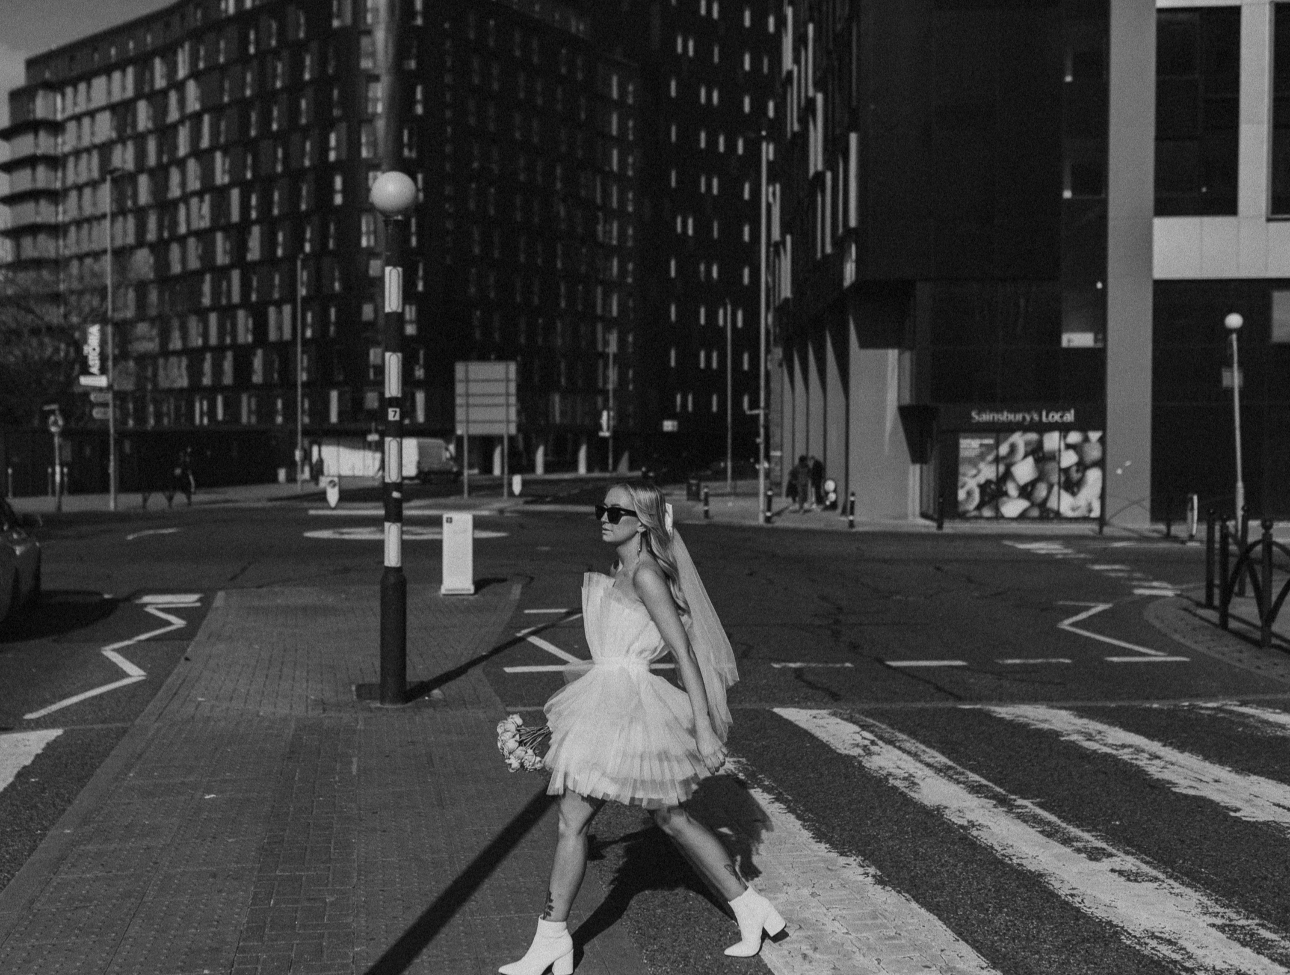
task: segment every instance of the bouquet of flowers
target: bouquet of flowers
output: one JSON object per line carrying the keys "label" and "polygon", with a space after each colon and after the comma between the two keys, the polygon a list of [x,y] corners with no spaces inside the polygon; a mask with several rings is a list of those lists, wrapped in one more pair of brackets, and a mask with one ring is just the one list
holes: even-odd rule
{"label": "bouquet of flowers", "polygon": [[544,768],[543,758],[536,750],[550,735],[550,729],[545,726],[538,728],[526,727],[519,715],[511,715],[499,723],[497,727],[498,737],[497,746],[510,771],[514,772],[522,769],[526,771],[540,771]]}

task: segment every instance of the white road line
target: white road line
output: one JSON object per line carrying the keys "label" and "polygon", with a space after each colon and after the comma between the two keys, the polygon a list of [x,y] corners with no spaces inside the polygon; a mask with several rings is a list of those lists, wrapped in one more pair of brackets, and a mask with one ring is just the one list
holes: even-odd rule
{"label": "white road line", "polygon": [[568,611],[564,608],[536,608],[522,610],[526,614],[561,614]]}
{"label": "white road line", "polygon": [[200,605],[201,594],[150,594],[137,598],[134,602],[141,605],[147,605],[151,604],[175,607],[179,606]]}
{"label": "white road line", "polygon": [[[191,608],[201,603],[178,602],[163,604],[144,604],[145,612],[167,621],[168,625],[101,648],[101,653],[128,674],[126,678],[82,692],[23,716],[27,720],[34,720],[83,701],[138,682],[146,678],[146,672],[115,651],[185,627],[188,621],[167,613],[166,609]],[[184,595],[175,599],[199,599],[199,597]]]}
{"label": "white road line", "polygon": [[1153,596],[1170,597],[1178,595],[1178,591],[1173,588],[1165,588],[1155,587],[1151,588],[1143,587],[1138,587],[1133,589],[1134,595],[1147,596]]}
{"label": "white road line", "polygon": [[959,660],[923,660],[901,661],[887,660],[883,661],[887,666],[899,668],[936,667],[964,667],[968,665],[967,662]]}
{"label": "white road line", "polygon": [[[1164,659],[1169,656],[1163,652],[1154,650],[1089,631],[1073,625],[1107,609],[1111,608],[1113,604],[1064,601],[1059,605],[1085,606],[1089,608],[1057,624],[1058,628],[1087,637],[1091,639],[1138,652],[1145,655]],[[1132,661],[1138,658],[1108,657],[1107,660],[1114,662]],[[1185,660],[1188,658],[1169,658],[1173,660]]]}
{"label": "white road line", "polygon": [[574,656],[542,638],[534,635],[528,635],[524,638],[532,644],[569,663],[581,663],[586,662],[579,658]]}
{"label": "white road line", "polygon": [[1290,956],[1290,941],[1263,922],[1179,882],[1158,869],[983,779],[916,741],[878,723],[861,717],[856,725],[822,711],[784,708],[775,712],[808,731],[839,752],[855,758],[863,768],[962,829],[1007,862],[1036,876],[1073,906],[1120,929],[1133,947],[1192,972],[1287,975],[1288,970],[1264,955]]}
{"label": "white road line", "polygon": [[[759,955],[774,975],[814,975],[821,972],[848,973],[904,971],[951,972],[957,975],[994,975],[990,964],[932,914],[904,894],[887,885],[873,865],[856,857],[840,855],[812,836],[798,819],[773,795],[749,782],[746,788],[755,812],[742,806],[733,826],[753,848],[753,863],[761,871],[755,886],[774,903],[789,923],[790,939],[779,944],[766,940]],[[744,762],[733,758],[728,762],[734,774],[752,778]]]}
{"label": "white road line", "polygon": [[1039,706],[1021,705],[984,708],[990,713],[1003,719],[1041,730],[1055,732],[1060,738],[1093,752],[1118,758],[1182,794],[1204,798],[1221,806],[1235,817],[1246,821],[1271,823],[1290,833],[1290,786],[1262,777],[1233,770],[1117,727],[1092,720],[1063,709]]}
{"label": "white road line", "polygon": [[997,663],[1004,665],[1050,664],[1072,664],[1073,661],[1069,658],[1003,658],[997,659]]}
{"label": "white road line", "polygon": [[131,541],[142,537],[156,535],[165,535],[179,532],[183,529],[176,527],[171,528],[151,529],[130,534],[126,536],[126,541]]}
{"label": "white road line", "polygon": [[785,662],[778,661],[770,663],[773,668],[782,669],[825,668],[853,668],[853,664],[849,662],[833,663],[811,662]]}
{"label": "white road line", "polygon": [[1191,658],[1180,656],[1174,656],[1163,655],[1152,657],[1130,656],[1108,656],[1104,659],[1109,663],[1125,664],[1148,663],[1166,663],[1189,662]]}
{"label": "white road line", "polygon": [[1242,705],[1231,703],[1224,703],[1216,706],[1221,712],[1228,713],[1251,719],[1258,724],[1274,730],[1281,734],[1290,734],[1290,713],[1274,709],[1250,705]]}
{"label": "white road line", "polygon": [[1129,571],[1130,567],[1126,565],[1114,564],[1091,564],[1088,568],[1098,571]]}
{"label": "white road line", "polygon": [[[515,665],[502,667],[505,673],[552,673],[566,671],[567,665]],[[651,670],[660,670],[675,669],[675,663],[658,663],[649,665]],[[590,667],[593,663],[588,660],[579,660],[575,658],[576,663]]]}
{"label": "white road line", "polygon": [[0,735],[0,792],[10,785],[19,772],[30,763],[45,747],[62,733],[62,729],[51,729],[39,731],[14,733]]}

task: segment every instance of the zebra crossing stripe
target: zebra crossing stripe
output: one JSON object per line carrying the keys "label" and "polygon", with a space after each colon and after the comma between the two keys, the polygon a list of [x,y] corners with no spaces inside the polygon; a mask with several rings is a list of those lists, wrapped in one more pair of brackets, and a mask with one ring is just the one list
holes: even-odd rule
{"label": "zebra crossing stripe", "polygon": [[[782,944],[766,941],[760,956],[775,975],[813,975],[822,971],[839,973],[927,971],[971,975],[998,975],[991,966],[938,919],[907,896],[885,884],[876,868],[862,859],[840,855],[813,837],[777,798],[755,785],[755,776],[742,760],[730,759],[729,769],[744,780],[748,793],[758,806],[759,821],[746,831],[754,846],[754,863],[761,872],[755,883],[759,891],[773,902],[790,923],[791,938]],[[892,967],[894,958],[900,960],[900,968]]]}
{"label": "zebra crossing stripe", "polygon": [[1267,956],[1290,958],[1290,941],[1263,922],[1181,883],[1147,863],[1009,793],[899,732],[860,716],[849,722],[824,711],[780,707],[774,712],[811,733],[839,753],[855,758],[864,769],[959,827],[1005,861],[1038,877],[1062,898],[1083,911],[1119,928],[1128,943],[1145,953],[1196,972],[1239,972],[1245,975],[1288,975],[1290,971]]}
{"label": "zebra crossing stripe", "polygon": [[1267,730],[1273,730],[1280,735],[1290,735],[1290,713],[1274,709],[1250,705],[1242,705],[1231,703],[1224,703],[1216,706],[1220,713],[1239,716],[1250,719]]}
{"label": "zebra crossing stripe", "polygon": [[26,766],[52,741],[62,733],[62,728],[38,731],[6,734],[0,735],[0,792],[10,785],[19,772]]}
{"label": "zebra crossing stripe", "polygon": [[1290,786],[1256,775],[1238,772],[1131,732],[1057,708],[1025,705],[990,707],[983,709],[1000,718],[1040,730],[1056,732],[1060,738],[1093,752],[1111,756],[1129,764],[1181,794],[1209,799],[1241,820],[1270,823],[1290,833]]}

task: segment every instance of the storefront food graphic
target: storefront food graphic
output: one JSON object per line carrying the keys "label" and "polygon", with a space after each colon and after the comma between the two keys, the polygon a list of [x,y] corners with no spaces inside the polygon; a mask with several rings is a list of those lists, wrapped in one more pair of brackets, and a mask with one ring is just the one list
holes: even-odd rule
{"label": "storefront food graphic", "polygon": [[1058,429],[960,433],[958,437],[958,463],[957,511],[960,517],[975,518],[1099,518],[1104,476],[1102,430]]}

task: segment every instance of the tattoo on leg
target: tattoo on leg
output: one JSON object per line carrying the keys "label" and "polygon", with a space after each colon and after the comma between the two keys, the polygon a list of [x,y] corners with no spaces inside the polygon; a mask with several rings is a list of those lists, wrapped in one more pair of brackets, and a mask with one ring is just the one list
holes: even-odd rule
{"label": "tattoo on leg", "polygon": [[730,874],[739,885],[742,888],[746,886],[739,875],[735,866],[731,861],[727,861],[724,865],[724,870]]}
{"label": "tattoo on leg", "polygon": [[554,909],[554,903],[553,892],[549,890],[545,906],[540,918],[546,920],[550,920],[552,914]]}

